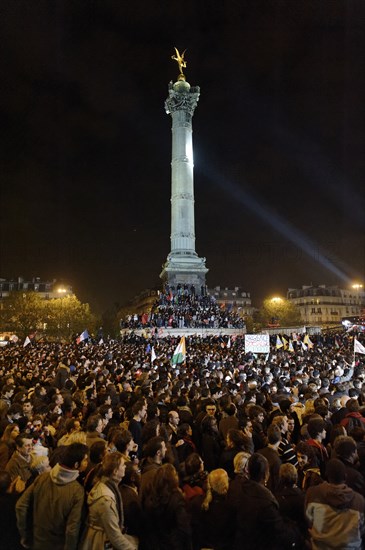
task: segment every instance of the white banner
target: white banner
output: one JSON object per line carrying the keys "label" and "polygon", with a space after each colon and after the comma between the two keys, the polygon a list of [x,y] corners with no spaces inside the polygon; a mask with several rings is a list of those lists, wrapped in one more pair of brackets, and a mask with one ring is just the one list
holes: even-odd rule
{"label": "white banner", "polygon": [[266,354],[270,352],[270,338],[268,334],[245,334],[245,352],[262,353]]}

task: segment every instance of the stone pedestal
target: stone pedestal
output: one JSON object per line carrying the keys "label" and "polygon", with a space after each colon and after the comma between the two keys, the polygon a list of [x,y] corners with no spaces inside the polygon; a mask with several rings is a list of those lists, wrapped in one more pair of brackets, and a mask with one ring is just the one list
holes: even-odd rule
{"label": "stone pedestal", "polygon": [[179,284],[195,285],[196,290],[205,285],[205,277],[208,270],[205,266],[205,258],[199,258],[195,250],[194,184],[193,169],[192,119],[200,94],[200,87],[191,87],[183,78],[178,81],[169,85],[169,95],[165,103],[166,112],[172,116],[172,147],[171,182],[171,251],[160,275],[163,281],[175,287]]}

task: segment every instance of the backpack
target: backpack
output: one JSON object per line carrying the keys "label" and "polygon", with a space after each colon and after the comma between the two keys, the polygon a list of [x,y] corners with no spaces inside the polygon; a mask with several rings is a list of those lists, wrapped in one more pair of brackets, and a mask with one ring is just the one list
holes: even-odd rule
{"label": "backpack", "polygon": [[365,425],[361,420],[360,418],[356,417],[349,416],[348,418],[348,422],[345,427],[348,435],[351,435],[352,430],[359,427],[360,428],[365,429]]}

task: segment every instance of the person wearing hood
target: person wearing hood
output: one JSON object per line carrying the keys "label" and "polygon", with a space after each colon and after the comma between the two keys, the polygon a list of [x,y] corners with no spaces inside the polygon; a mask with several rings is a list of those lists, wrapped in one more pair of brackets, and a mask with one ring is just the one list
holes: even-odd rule
{"label": "person wearing hood", "polygon": [[126,467],[124,458],[120,452],[116,451],[105,455],[102,462],[102,466],[99,480],[91,491],[87,499],[88,511],[87,527],[80,545],[80,550],[97,550],[109,548],[116,550],[137,550],[138,546],[138,538],[124,534],[124,513],[122,500],[118,485],[122,480],[124,476]]}
{"label": "person wearing hood", "polygon": [[330,459],[326,466],[326,475],[328,482],[309,488],[306,494],[305,505],[306,515],[309,526],[309,531],[313,550],[330,549],[347,549],[360,550],[362,546],[362,538],[365,533],[364,516],[365,502],[364,497],[347,486],[345,482],[346,476],[346,470],[344,465],[339,459]]}
{"label": "person wearing hood", "polygon": [[80,443],[74,443],[65,448],[61,464],[57,463],[50,472],[43,473],[26,490],[16,503],[17,524],[21,539],[22,546],[36,550],[76,550],[78,545],[79,533],[84,502],[84,490],[77,480],[79,473],[87,467],[87,456],[88,450],[87,446]]}

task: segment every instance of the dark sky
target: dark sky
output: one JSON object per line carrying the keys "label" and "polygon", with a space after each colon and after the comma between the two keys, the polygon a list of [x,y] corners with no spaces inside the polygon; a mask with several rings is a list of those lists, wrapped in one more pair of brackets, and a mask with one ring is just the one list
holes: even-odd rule
{"label": "dark sky", "polygon": [[198,254],[207,258],[208,286],[241,286],[250,291],[255,304],[269,293],[285,293],[287,288],[310,284],[346,284],[364,281],[365,264],[364,211],[365,137],[365,3],[361,0],[236,0],[136,1],[2,1],[0,9],[0,110],[2,134],[0,200],[0,277],[19,276],[63,279],[72,285],[78,297],[100,310],[124,301],[143,289],[158,284],[161,267],[170,249],[170,195],[171,119],[163,110],[169,81],[178,78],[177,64],[171,60],[174,46],[187,51],[186,80],[201,87],[200,100],[193,119],[194,136],[196,244]]}

